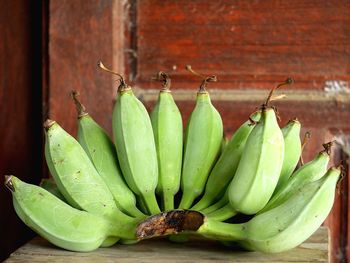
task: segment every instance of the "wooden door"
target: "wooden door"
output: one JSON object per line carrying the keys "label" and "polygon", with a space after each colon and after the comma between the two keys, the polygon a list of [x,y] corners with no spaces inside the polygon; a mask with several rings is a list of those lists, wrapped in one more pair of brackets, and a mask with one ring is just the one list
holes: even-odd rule
{"label": "wooden door", "polygon": [[[48,12],[47,84],[44,88],[44,94],[48,94],[46,102],[48,115],[62,124],[65,129],[74,134],[76,130],[75,111],[68,95],[72,88],[81,92],[83,101],[91,115],[110,132],[111,128],[111,113],[117,84],[114,78],[98,70],[95,63],[99,60],[125,75],[130,84],[134,85],[137,94],[150,110],[155,101],[160,84],[149,80],[159,70],[170,72],[174,96],[183,114],[185,124],[194,104],[194,99],[200,80],[185,71],[184,67],[187,63],[202,74],[217,74],[219,81],[209,85],[213,102],[222,115],[227,137],[231,134],[264,99],[269,89],[290,76],[295,79],[295,84],[282,91],[288,97],[275,103],[279,110],[282,125],[292,118],[297,116],[303,126],[303,133],[309,130],[313,136],[304,153],[304,160],[309,160],[321,149],[323,142],[339,137],[344,144],[349,143],[350,119],[350,1],[321,1],[235,1],[181,0],[177,1],[163,0],[94,1],[76,0],[49,0]],[[348,177],[344,177],[333,210],[326,223],[332,230],[332,262],[345,262],[347,257],[349,204],[348,195]],[[344,147],[338,143],[334,150],[334,163],[338,164],[342,160],[348,172],[348,156]]]}
{"label": "wooden door", "polygon": [[14,175],[28,182],[38,184],[42,176],[42,147],[41,76],[41,4],[37,2],[24,0],[17,0],[13,1],[0,1],[0,8],[0,84],[0,183],[0,261],[4,260],[12,251],[21,245],[34,234],[21,221],[14,212],[11,194],[4,185],[4,175]]}

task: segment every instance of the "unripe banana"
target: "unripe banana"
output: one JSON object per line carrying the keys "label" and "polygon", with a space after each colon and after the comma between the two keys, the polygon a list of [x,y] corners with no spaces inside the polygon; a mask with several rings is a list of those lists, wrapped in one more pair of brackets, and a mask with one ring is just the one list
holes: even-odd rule
{"label": "unripe banana", "polygon": [[187,125],[185,139],[183,166],[182,171],[181,186],[183,193],[179,208],[186,209],[190,207],[195,199],[197,197],[203,192],[207,179],[220,150],[223,134],[223,125],[220,115],[211,102],[209,94],[205,89],[206,83],[209,81],[216,81],[216,77],[212,76],[204,79],[197,94],[196,105],[191,115]]}
{"label": "unripe banana", "polygon": [[101,217],[73,208],[58,198],[42,188],[37,186],[25,183],[13,176],[7,176],[4,184],[10,189],[13,196],[13,204],[17,214],[26,225],[53,244],[57,246],[68,250],[84,252],[91,251],[97,249],[110,234],[112,232],[110,228],[110,223]]}
{"label": "unripe banana", "polygon": [[164,210],[170,210],[174,209],[174,197],[180,187],[182,160],[183,138],[183,133],[182,118],[179,110],[171,94],[170,85],[170,78],[165,72],[159,72],[157,80],[163,80],[163,89],[160,90],[158,100],[153,110],[150,115],[157,152],[158,168],[159,173],[157,189],[156,188],[157,193],[161,195]]}
{"label": "unripe banana", "polygon": [[235,173],[243,151],[245,144],[250,133],[253,129],[256,123],[260,119],[261,113],[259,110],[250,116],[249,120],[242,124],[235,132],[232,136],[230,141],[226,145],[224,150],[210,173],[206,186],[204,195],[198,203],[192,207],[193,210],[197,210],[199,211],[206,208],[215,201],[219,199],[221,193],[225,192],[227,187]]}
{"label": "unripe banana", "polygon": [[46,161],[50,171],[59,189],[69,204],[76,208],[114,220],[129,222],[133,222],[134,219],[122,213],[117,207],[113,197],[108,188],[94,167],[84,150],[78,142],[55,122],[51,120],[47,120],[44,125],[46,131],[45,152]]}
{"label": "unripe banana", "polygon": [[[316,231],[328,215],[333,205],[335,194],[335,189],[341,172],[339,168],[334,168],[329,169],[326,175],[320,179],[303,186],[288,199],[277,207],[266,212],[255,216],[246,223],[238,224],[232,224],[219,222],[203,215],[199,212],[187,210],[179,210],[161,214],[148,219],[138,225],[136,230],[136,234],[139,239],[143,239],[166,234],[180,233],[184,231],[187,231],[222,241],[237,241],[246,248],[268,253],[275,253],[285,251],[295,247],[302,243]],[[155,224],[160,222],[159,231],[149,231],[150,226]]]}
{"label": "unripe banana", "polygon": [[301,125],[297,118],[289,121],[287,125],[281,129],[283,134],[285,146],[283,164],[279,180],[275,190],[278,190],[280,186],[284,184],[288,179],[295,169],[297,165],[301,155],[301,148],[300,133]]}
{"label": "unripe banana", "polygon": [[247,242],[244,244],[249,248],[267,253],[275,253],[285,251],[295,247],[302,243],[316,231],[327,217],[333,205],[336,185],[341,172],[339,168],[331,168],[324,177],[314,182],[307,184],[292,196],[283,204],[269,211],[255,217],[246,224],[246,233],[248,237]]}
{"label": "unripe banana", "polygon": [[126,84],[122,76],[104,67],[102,63],[99,63],[99,67],[120,77],[120,85],[118,89],[118,96],[114,107],[112,120],[114,140],[116,148],[120,166],[127,184],[134,193],[142,197],[145,204],[148,210],[152,215],[160,212],[155,194],[155,190],[158,182],[158,170],[157,155],[151,122],[147,111],[143,104],[136,98],[130,86]]}
{"label": "unripe banana", "polygon": [[250,134],[245,145],[237,170],[228,188],[228,195],[230,203],[234,210],[248,215],[256,213],[264,207],[271,197],[277,184],[282,167],[284,155],[284,142],[283,135],[278,125],[275,113],[272,108],[263,108],[261,118]]}
{"label": "unripe banana", "polygon": [[64,197],[59,190],[54,180],[50,179],[42,179],[40,183],[40,187],[44,188],[46,190],[60,199],[65,202],[67,202]]}
{"label": "unripe banana", "polygon": [[301,187],[306,184],[317,180],[321,178],[325,174],[327,170],[327,166],[329,162],[330,158],[329,154],[331,143],[327,143],[329,144],[324,144],[325,150],[321,151],[313,160],[307,163],[298,169],[273,195],[271,199],[263,209],[258,213],[263,213],[281,204],[297,191]]}
{"label": "unripe banana", "polygon": [[106,184],[113,196],[117,206],[121,211],[131,216],[144,218],[145,216],[136,206],[136,200],[133,192],[129,189],[124,180],[119,167],[115,146],[103,128],[97,124],[87,112],[85,108],[77,98],[78,93],[74,91],[71,94],[75,102],[78,115],[78,140],[81,145],[82,146],[101,177]]}

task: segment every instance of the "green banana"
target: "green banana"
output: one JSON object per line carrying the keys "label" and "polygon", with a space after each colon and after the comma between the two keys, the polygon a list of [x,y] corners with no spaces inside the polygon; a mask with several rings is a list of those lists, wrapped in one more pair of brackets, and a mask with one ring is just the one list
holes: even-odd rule
{"label": "green banana", "polygon": [[120,76],[120,85],[118,89],[118,96],[114,107],[112,120],[114,140],[121,169],[128,185],[135,194],[141,196],[148,210],[152,215],[160,212],[155,194],[155,190],[158,182],[158,172],[157,153],[150,118],[146,109],[142,103],[136,98],[130,86],[127,85],[121,75],[109,70],[100,62],[99,65],[101,69]]}
{"label": "green banana", "polygon": [[203,196],[199,202],[190,209],[201,211],[207,207],[220,197],[221,193],[226,191],[226,189],[232,178],[235,173],[244,148],[245,144],[250,133],[253,129],[257,121],[259,121],[261,115],[261,111],[257,111],[250,116],[249,120],[242,124],[236,131],[232,136],[214,167],[210,173],[208,180],[206,184],[205,192]]}
{"label": "green banana", "polygon": [[292,196],[284,203],[276,208],[257,216],[246,224],[246,231],[248,239],[244,245],[252,249],[268,253],[272,253],[281,252],[297,246],[303,242],[316,231],[327,217],[332,207],[334,200],[335,190],[341,171],[337,168],[331,168],[324,177],[314,182],[307,184]]}
{"label": "green banana", "polygon": [[115,146],[103,128],[97,124],[87,112],[85,107],[80,102],[77,97],[78,93],[73,90],[71,94],[75,103],[78,115],[78,140],[85,151],[101,177],[108,187],[114,198],[114,200],[118,208],[124,213],[134,217],[144,218],[145,216],[136,206],[136,199],[132,191],[129,189],[124,180],[119,167]]}
{"label": "green banana", "polygon": [[235,174],[228,188],[228,195],[230,203],[234,210],[246,214],[255,214],[265,206],[272,195],[277,184],[282,167],[284,155],[284,142],[283,135],[278,125],[275,113],[272,108],[263,108],[261,117],[259,121],[253,129],[248,138]]}
{"label": "green banana", "polygon": [[[300,187],[293,195],[280,205],[264,213],[256,215],[246,223],[238,224],[223,223],[205,216],[199,212],[195,211],[183,210],[172,211],[155,216],[144,221],[139,224],[136,230],[136,235],[138,239],[144,239],[152,237],[177,233],[190,233],[199,234],[203,236],[222,241],[236,241],[246,248],[267,253],[275,253],[285,251],[295,247],[303,242],[316,231],[328,215],[333,205],[335,194],[335,189],[341,172],[339,168],[333,168],[329,169],[326,175],[320,179]],[[149,227],[156,223],[160,223],[158,231],[149,231]]]}
{"label": "green banana", "polygon": [[186,209],[190,207],[195,199],[197,197],[203,192],[207,179],[220,150],[223,134],[223,125],[220,115],[211,102],[209,94],[205,89],[208,81],[216,81],[216,76],[212,76],[204,79],[197,94],[196,105],[191,115],[186,128],[183,163],[181,183],[181,186],[183,193],[179,208]]}
{"label": "green banana", "polygon": [[307,163],[298,169],[273,195],[271,199],[263,209],[258,213],[263,213],[267,211],[272,209],[282,203],[286,200],[292,195],[302,186],[306,184],[317,180],[321,178],[326,173],[328,164],[330,159],[330,149],[331,143],[326,143],[328,144],[324,144],[325,149],[319,153],[317,155],[313,160]]}
{"label": "green banana", "polygon": [[64,197],[59,190],[54,180],[50,179],[42,179],[40,183],[40,186],[63,201],[66,202],[65,198]]}
{"label": "green banana", "polygon": [[5,184],[11,192],[13,196],[13,204],[16,212],[23,222],[37,233],[55,245],[68,250],[84,252],[91,251],[96,249],[103,244],[104,240],[107,240],[111,238],[116,239],[113,235],[118,236],[120,231],[116,229],[117,226],[111,224],[101,217],[73,208],[49,192],[42,188],[34,185],[28,184],[13,176],[6,176]]}
{"label": "green banana", "polygon": [[183,133],[182,118],[179,110],[171,94],[170,85],[170,78],[165,72],[159,72],[157,79],[163,81],[163,88],[160,90],[158,100],[153,110],[150,115],[154,136],[155,143],[157,151],[158,168],[159,174],[156,192],[162,196],[163,210],[170,210],[174,209],[174,197],[180,187],[182,160],[183,138]]}
{"label": "green banana", "polygon": [[283,165],[278,183],[275,190],[278,190],[280,186],[284,184],[288,179],[295,169],[297,165],[301,155],[301,148],[300,133],[301,125],[299,121],[295,117],[295,119],[289,121],[286,126],[281,129],[283,134],[285,145]]}
{"label": "green banana", "polygon": [[54,121],[48,119],[44,124],[45,130],[45,155],[48,167],[59,189],[69,204],[76,208],[84,210],[91,213],[105,217],[113,221],[122,221],[131,223],[135,222],[135,219],[124,214],[117,208],[114,199],[107,186],[102,179],[91,162],[84,150],[76,140],[64,130]]}

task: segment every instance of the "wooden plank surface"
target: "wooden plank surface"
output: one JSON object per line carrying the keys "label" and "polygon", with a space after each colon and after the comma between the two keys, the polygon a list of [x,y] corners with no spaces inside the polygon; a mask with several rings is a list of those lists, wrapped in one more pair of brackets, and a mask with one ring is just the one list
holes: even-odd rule
{"label": "wooden plank surface", "polygon": [[184,65],[189,63],[201,72],[219,75],[221,87],[226,89],[265,88],[270,88],[272,82],[291,75],[299,82],[299,88],[306,89],[317,89],[322,90],[326,85],[326,80],[342,80],[348,82],[350,78],[350,55],[349,51],[350,43],[350,2],[345,0],[319,1],[278,1],[274,0],[262,1],[229,1],[225,0],[209,1],[198,0],[194,1],[181,0],[177,1],[149,0],[145,1],[137,1],[136,13],[137,43],[135,50],[137,56],[136,81],[140,86],[148,87],[150,77],[156,70],[172,71],[176,78],[188,81],[187,85],[180,87],[174,80],[174,88],[197,88],[193,78],[184,69]]}
{"label": "wooden plank surface", "polygon": [[234,250],[212,241],[193,240],[186,244],[181,244],[171,243],[163,239],[143,241],[134,245],[116,245],[110,248],[101,248],[93,252],[85,253],[81,253],[71,252],[56,248],[40,237],[37,237],[13,253],[5,262],[87,262],[156,262],[261,262],[328,262],[328,229],[322,226],[318,231],[299,247],[286,252],[274,254],[265,254],[257,252],[250,252]]}

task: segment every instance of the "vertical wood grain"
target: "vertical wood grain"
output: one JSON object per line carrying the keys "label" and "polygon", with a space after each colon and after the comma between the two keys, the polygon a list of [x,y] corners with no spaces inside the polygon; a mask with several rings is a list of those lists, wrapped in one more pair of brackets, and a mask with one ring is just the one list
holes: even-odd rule
{"label": "vertical wood grain", "polygon": [[274,0],[260,1],[228,1],[224,0],[210,1],[203,0],[195,1],[180,0],[178,1],[160,0],[137,1],[137,81],[144,87],[149,87],[149,76],[159,69],[172,72],[176,79],[186,80],[186,83],[179,83],[174,81],[174,88],[195,88],[193,78],[189,78],[183,66],[189,63],[199,70],[208,74],[218,74],[220,81],[216,87],[229,89],[264,88],[270,88],[273,82],[291,75],[299,82],[298,88],[311,89],[324,89],[326,80],[343,80],[349,82],[350,62],[350,2],[345,0],[319,1],[278,1]]}
{"label": "vertical wood grain", "polygon": [[118,33],[120,24],[116,18],[120,13],[113,13],[115,6],[121,1],[104,0],[100,1],[70,0],[51,0],[49,11],[50,15],[49,26],[49,84],[50,88],[49,105],[49,116],[60,124],[70,133],[76,135],[76,116],[75,109],[69,95],[70,91],[74,89],[81,93],[81,100],[93,118],[110,132],[111,130],[111,115],[113,103],[113,99],[112,76],[101,71],[97,67],[97,61],[102,60],[107,66],[111,67],[116,64],[113,59],[115,55],[114,45],[119,49],[121,44]]}
{"label": "vertical wood grain", "polygon": [[0,262],[16,248],[27,240],[33,234],[18,218],[13,208],[11,193],[4,187],[3,180],[5,174],[12,174],[28,182],[37,184],[41,177],[41,157],[42,137],[41,114],[41,4],[34,1],[26,1],[17,0],[13,1],[0,1],[0,33],[1,37],[0,46],[0,103],[1,107],[0,114],[0,187]]}

